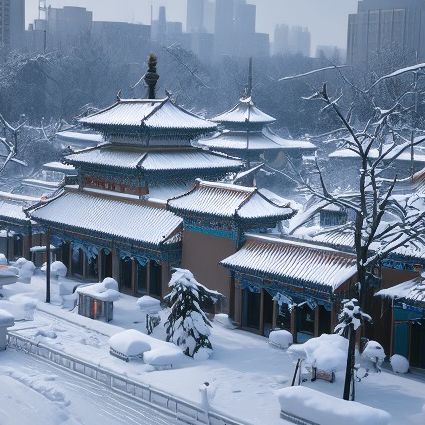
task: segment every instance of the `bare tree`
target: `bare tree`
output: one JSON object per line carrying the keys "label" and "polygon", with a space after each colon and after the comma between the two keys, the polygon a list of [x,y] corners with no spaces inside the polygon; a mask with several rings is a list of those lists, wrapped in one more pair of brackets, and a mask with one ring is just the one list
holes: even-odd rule
{"label": "bare tree", "polygon": [[[3,163],[0,167],[0,176],[10,161],[23,166],[27,166],[26,162],[20,160],[16,158],[18,151],[18,135],[19,131],[25,123],[22,123],[16,127],[12,126],[0,113],[0,123],[3,128],[3,136],[5,137],[0,137],[0,142],[6,149],[6,154],[0,154],[0,158],[4,159]],[[7,136],[10,134],[10,137]]]}
{"label": "bare tree", "polygon": [[[317,157],[314,168],[317,179],[304,177],[297,172],[294,178],[301,189],[314,197],[315,201],[311,206],[290,230],[291,233],[311,219],[323,206],[334,205],[346,211],[351,211],[354,219],[340,228],[352,231],[354,242],[361,307],[366,311],[371,284],[379,278],[375,270],[388,255],[400,247],[425,241],[425,211],[420,200],[414,194],[406,195],[396,195],[395,190],[399,181],[393,166],[398,159],[425,141],[424,132],[415,127],[417,123],[418,99],[421,94],[419,79],[425,64],[397,71],[379,78],[367,88],[361,89],[345,79],[350,89],[356,93],[353,102],[347,107],[342,107],[344,94],[341,90],[333,96],[329,94],[327,84],[307,99],[322,102],[322,112],[331,114],[337,118],[338,124],[331,138],[341,148],[346,149],[359,163],[359,173],[354,184],[354,190],[348,192],[332,190],[324,175],[322,168]],[[395,78],[406,78],[413,73],[414,77],[411,82],[404,80],[405,88],[402,93],[392,100],[392,106],[381,108],[376,105],[373,93],[375,88]],[[367,120],[360,124],[358,107],[368,101],[373,111]]]}

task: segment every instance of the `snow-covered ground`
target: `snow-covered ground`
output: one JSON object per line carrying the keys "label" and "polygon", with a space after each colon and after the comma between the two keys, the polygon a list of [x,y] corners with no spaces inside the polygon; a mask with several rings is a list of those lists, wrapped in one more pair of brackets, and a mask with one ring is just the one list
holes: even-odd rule
{"label": "snow-covered ground", "polygon": [[[145,333],[145,317],[136,304],[136,298],[124,295],[114,304],[114,321],[110,324],[96,322],[65,310],[58,306],[44,304],[44,275],[36,275],[29,286],[19,282],[2,289],[5,298],[18,293],[40,299],[33,322],[20,322],[15,325],[14,330],[25,336],[42,342],[64,352],[114,371],[191,402],[201,403],[199,388],[204,381],[213,382],[217,392],[211,404],[212,408],[224,414],[239,418],[249,423],[261,425],[282,425],[286,422],[279,417],[280,406],[275,391],[291,384],[294,366],[287,352],[270,346],[265,338],[239,330],[229,330],[215,322],[211,338],[214,349],[212,358],[205,361],[195,361],[188,358],[179,368],[167,370],[154,370],[140,361],[124,362],[109,355],[108,338],[124,328],[133,328]],[[391,425],[421,425],[425,423],[425,380],[415,375],[400,376],[385,371],[379,374],[373,374],[356,385],[356,398],[359,402],[388,411],[392,416]],[[343,377],[338,373],[336,383],[332,384],[322,381],[304,383],[310,387],[338,397],[342,395]],[[165,333],[161,324],[154,332],[155,337],[164,339]],[[57,287],[53,284],[53,301],[59,301]],[[5,359],[18,355],[11,350]],[[5,356],[0,353],[0,360]]]}
{"label": "snow-covered ground", "polygon": [[175,423],[173,419],[148,406],[130,400],[91,380],[80,377],[32,356],[10,350],[0,354],[0,424],[5,425],[98,425],[167,425]]}

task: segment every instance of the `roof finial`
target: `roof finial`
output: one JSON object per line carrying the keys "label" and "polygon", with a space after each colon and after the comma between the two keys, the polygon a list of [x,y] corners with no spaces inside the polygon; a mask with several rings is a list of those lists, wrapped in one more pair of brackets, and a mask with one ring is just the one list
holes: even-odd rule
{"label": "roof finial", "polygon": [[156,85],[159,78],[156,67],[157,65],[157,57],[154,53],[149,55],[148,66],[148,70],[145,75],[144,79],[148,87],[148,99],[155,99],[156,97]]}
{"label": "roof finial", "polygon": [[248,80],[247,93],[247,97],[251,97],[252,96],[253,82],[253,61],[252,57],[250,57],[249,62],[249,69]]}

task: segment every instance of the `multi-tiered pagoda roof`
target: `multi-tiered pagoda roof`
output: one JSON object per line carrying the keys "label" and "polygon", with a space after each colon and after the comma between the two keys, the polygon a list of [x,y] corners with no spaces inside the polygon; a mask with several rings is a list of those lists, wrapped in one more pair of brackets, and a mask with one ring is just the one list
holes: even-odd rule
{"label": "multi-tiered pagoda roof", "polygon": [[254,157],[267,152],[277,152],[282,151],[294,153],[297,151],[301,153],[310,153],[316,151],[316,146],[308,141],[284,139],[273,132],[268,126],[276,121],[276,119],[265,113],[258,108],[253,101],[251,96],[241,98],[238,104],[229,111],[214,117],[210,120],[222,126],[222,131],[209,138],[202,139],[199,143],[201,145],[217,151],[232,155],[244,157]]}

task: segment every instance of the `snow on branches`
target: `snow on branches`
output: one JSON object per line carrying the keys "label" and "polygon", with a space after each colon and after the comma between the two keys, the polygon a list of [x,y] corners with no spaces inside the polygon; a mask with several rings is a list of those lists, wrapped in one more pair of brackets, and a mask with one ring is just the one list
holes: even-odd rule
{"label": "snow on branches", "polygon": [[339,324],[335,328],[335,332],[342,336],[346,335],[346,331],[351,325],[355,331],[360,328],[363,322],[372,320],[370,316],[362,311],[362,310],[357,299],[353,299],[349,300],[347,299],[342,301],[342,310],[339,316]]}
{"label": "snow on branches", "polygon": [[[349,107],[343,103],[344,92],[341,87],[333,94],[326,83],[312,95],[305,99],[322,103],[322,111],[336,118],[335,132],[331,132],[333,142],[358,164],[359,170],[350,190],[333,189],[332,184],[328,182],[317,157],[312,172],[307,178],[294,169],[294,178],[301,191],[310,195],[314,202],[290,229],[291,234],[307,222],[322,209],[332,205],[344,211],[350,212],[351,221],[343,224],[343,231],[351,231],[353,238],[353,250],[356,255],[357,270],[360,292],[360,303],[364,309],[367,303],[369,289],[377,278],[374,271],[384,259],[397,249],[425,242],[425,202],[412,193],[402,196],[396,192],[400,182],[394,168],[395,163],[403,157],[414,157],[414,151],[417,146],[425,144],[424,131],[419,129],[420,118],[418,97],[422,94],[418,72],[424,65],[400,70],[379,79],[368,88],[358,89],[349,83],[349,89],[357,93]],[[388,81],[402,76],[406,78],[409,72],[414,74],[412,80],[393,98],[387,99],[385,107],[378,104],[373,92],[382,81]],[[369,112],[365,115],[365,104]]]}
{"label": "snow on branches", "polygon": [[167,336],[167,341],[173,342],[183,349],[184,354],[191,357],[198,357],[203,350],[208,352],[213,349],[209,339],[211,324],[201,306],[208,304],[214,304],[223,297],[220,293],[210,290],[196,281],[192,273],[188,270],[176,268],[173,274],[169,284],[171,292],[163,299],[171,305],[171,312],[165,324]]}

